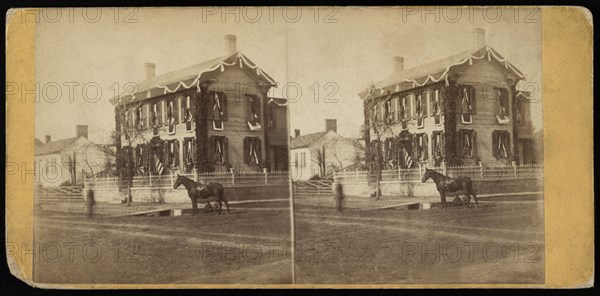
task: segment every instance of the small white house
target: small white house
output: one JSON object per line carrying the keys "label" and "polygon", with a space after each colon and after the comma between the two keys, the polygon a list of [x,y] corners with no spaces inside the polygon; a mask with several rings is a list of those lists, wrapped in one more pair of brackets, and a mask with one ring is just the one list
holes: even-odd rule
{"label": "small white house", "polygon": [[76,136],[72,138],[52,141],[50,135],[46,135],[45,143],[37,139],[35,140],[35,182],[36,186],[50,187],[64,185],[73,185],[82,184],[84,175],[90,176],[102,172],[115,163],[115,158],[113,149],[108,145],[95,144],[88,139],[87,125],[76,125]]}
{"label": "small white house", "polygon": [[361,143],[357,140],[344,137],[337,133],[337,124],[335,119],[326,119],[326,127],[325,131],[304,135],[300,135],[300,130],[295,130],[295,137],[291,138],[290,157],[290,173],[293,180],[308,180],[314,177],[325,177],[330,176],[336,171],[342,171],[347,168],[356,167],[356,164],[362,157],[364,150]]}

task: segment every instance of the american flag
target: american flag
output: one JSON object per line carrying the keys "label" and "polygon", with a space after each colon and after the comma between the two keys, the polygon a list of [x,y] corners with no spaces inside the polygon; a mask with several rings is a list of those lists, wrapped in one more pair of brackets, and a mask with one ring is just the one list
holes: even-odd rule
{"label": "american flag", "polygon": [[411,168],[413,164],[413,162],[412,158],[409,153],[405,150],[404,149],[405,159],[405,163],[407,168]]}
{"label": "american flag", "polygon": [[163,175],[162,174],[164,170],[164,167],[159,157],[155,155],[156,163],[156,168],[159,175]]}

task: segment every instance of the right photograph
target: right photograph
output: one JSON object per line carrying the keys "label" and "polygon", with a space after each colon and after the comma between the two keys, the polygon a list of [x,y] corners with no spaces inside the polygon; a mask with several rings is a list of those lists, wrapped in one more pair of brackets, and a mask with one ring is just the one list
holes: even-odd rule
{"label": "right photograph", "polygon": [[[295,254],[294,271],[296,284],[544,284],[544,216],[541,10],[535,7],[507,8],[441,7],[355,8],[336,9],[332,18],[302,18],[299,22],[286,24],[287,84],[290,117],[289,167],[292,184]],[[291,95],[292,85],[297,96]]]}

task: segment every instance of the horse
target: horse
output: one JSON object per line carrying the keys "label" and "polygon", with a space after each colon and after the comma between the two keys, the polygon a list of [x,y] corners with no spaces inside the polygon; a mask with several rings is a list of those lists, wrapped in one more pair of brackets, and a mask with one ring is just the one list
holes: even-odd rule
{"label": "horse", "polygon": [[439,193],[442,203],[442,209],[446,208],[446,194],[456,194],[457,198],[461,191],[466,195],[467,199],[465,204],[468,208],[470,204],[471,195],[474,199],[477,207],[478,207],[478,201],[475,193],[473,189],[473,185],[472,181],[469,177],[465,176],[459,176],[455,178],[451,178],[440,173],[434,170],[426,169],[426,170],[422,177],[422,182],[424,183],[431,178],[434,182]]}
{"label": "horse", "polygon": [[217,214],[220,214],[221,212],[222,203],[224,202],[227,209],[227,214],[231,213],[230,212],[228,202],[224,195],[224,190],[222,184],[214,182],[207,183],[205,184],[194,181],[184,176],[180,176],[178,173],[176,180],[174,184],[174,189],[176,189],[182,184],[187,190],[192,203],[193,211],[193,216],[196,216],[198,213],[197,202],[203,202],[218,201],[218,207]]}

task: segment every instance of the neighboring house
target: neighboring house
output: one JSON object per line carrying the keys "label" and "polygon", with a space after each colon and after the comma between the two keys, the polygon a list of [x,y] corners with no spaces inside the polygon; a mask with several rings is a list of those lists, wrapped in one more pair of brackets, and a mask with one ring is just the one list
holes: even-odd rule
{"label": "neighboring house", "polygon": [[117,149],[129,153],[138,174],[166,174],[170,172],[217,171],[234,170],[287,170],[288,159],[287,106],[286,100],[268,97],[268,91],[277,84],[272,78],[236,49],[236,35],[225,35],[228,51],[224,56],[213,59],[179,70],[156,76],[154,64],[146,63],[147,78],[138,84],[137,92],[112,99],[116,115]]}
{"label": "neighboring house", "polygon": [[35,184],[41,186],[59,186],[65,184],[75,185],[78,184],[83,184],[83,177],[97,174],[105,170],[115,162],[114,151],[106,145],[92,143],[88,138],[88,128],[84,125],[76,125],[76,137],[54,141],[51,140],[51,136],[47,135],[45,143],[37,139],[35,141]]}
{"label": "neighboring house", "polygon": [[329,176],[335,171],[340,171],[350,167],[355,168],[357,161],[360,161],[364,149],[358,140],[346,138],[337,133],[337,124],[335,119],[326,119],[326,127],[325,131],[304,135],[300,135],[300,130],[295,130],[295,137],[290,139],[290,165],[292,169],[291,175],[294,180],[307,180],[315,176],[324,177]]}
{"label": "neighboring house", "polygon": [[396,71],[391,76],[374,84],[359,94],[364,104],[365,126],[365,140],[371,152],[379,144],[379,155],[386,168],[409,167],[424,164],[437,166],[445,163],[449,165],[483,163],[529,162],[536,150],[528,147],[533,144],[527,140],[530,113],[523,104],[522,111],[515,102],[517,97],[522,100],[529,95],[525,92],[519,92],[515,87],[526,76],[496,51],[485,43],[485,31],[478,27],[474,32],[474,49],[436,61],[405,70],[403,57],[394,58]]}

